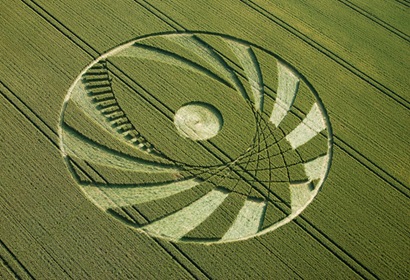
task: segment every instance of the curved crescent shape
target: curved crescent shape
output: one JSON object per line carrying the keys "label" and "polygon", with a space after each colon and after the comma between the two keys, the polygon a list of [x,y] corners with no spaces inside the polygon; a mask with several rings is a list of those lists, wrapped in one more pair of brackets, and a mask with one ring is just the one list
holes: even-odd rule
{"label": "curved crescent shape", "polygon": [[[237,241],[264,234],[284,225],[302,212],[318,193],[329,171],[332,154],[332,138],[330,125],[325,109],[316,92],[306,79],[291,66],[274,54],[250,43],[226,36],[196,33],[177,33],[143,37],[120,46],[103,55],[87,67],[71,86],[63,107],[60,135],[62,154],[77,168],[72,168],[76,178],[84,178],[80,183],[82,189],[89,199],[104,211],[115,213],[129,220],[131,225],[151,235],[176,241],[211,243]],[[218,110],[194,99],[192,104],[179,111],[177,118],[177,130],[183,130],[186,143],[207,151],[220,159],[220,164],[195,166],[176,160],[156,146],[157,139],[142,134],[140,127],[150,120],[134,120],[129,118],[112,84],[121,83],[129,87],[145,88],[111,61],[117,61],[144,66],[147,62],[162,65],[162,69],[181,69],[217,83],[230,90],[234,90],[238,95],[220,97],[233,100],[241,99],[246,109],[251,111],[255,121],[255,131],[236,131],[237,139],[253,132],[253,141],[239,156],[232,158],[213,142],[213,137],[219,133],[224,137],[225,129],[220,115],[211,115]],[[71,124],[64,115],[70,105],[83,115],[84,125]],[[96,129],[116,137],[118,151],[106,145],[92,129]],[[209,119],[215,122],[211,136],[195,134],[209,129],[198,127]],[[123,176],[143,176],[142,183],[131,184],[121,181]],[[158,111],[174,103],[159,99],[150,103]],[[145,218],[141,220],[133,216],[132,210]],[[197,107],[203,110],[196,115],[190,115]],[[110,172],[110,182],[104,177],[104,172]],[[227,102],[224,106],[229,107],[236,102]],[[225,139],[228,143],[236,139]],[[235,113],[235,107],[228,112]],[[235,116],[241,122],[240,115]]]}

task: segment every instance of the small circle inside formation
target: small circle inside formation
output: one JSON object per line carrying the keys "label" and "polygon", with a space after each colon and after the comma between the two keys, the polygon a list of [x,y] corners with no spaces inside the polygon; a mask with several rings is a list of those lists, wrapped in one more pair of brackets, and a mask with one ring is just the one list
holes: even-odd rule
{"label": "small circle inside formation", "polygon": [[182,137],[190,139],[196,141],[209,139],[217,135],[222,128],[223,124],[222,116],[218,109],[208,103],[196,102],[186,104],[178,109],[174,116],[174,124],[178,132]]}

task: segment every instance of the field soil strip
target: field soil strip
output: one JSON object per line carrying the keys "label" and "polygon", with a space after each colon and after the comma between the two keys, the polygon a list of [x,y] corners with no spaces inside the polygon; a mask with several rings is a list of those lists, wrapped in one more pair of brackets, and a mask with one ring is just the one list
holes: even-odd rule
{"label": "field soil strip", "polygon": [[410,2],[406,0],[385,1],[381,0],[376,0],[371,3],[365,0],[340,0],[343,1],[349,2],[367,13],[373,17],[378,19],[382,21],[387,25],[397,30],[408,38],[410,31],[410,25],[409,20],[408,8],[410,8]]}
{"label": "field soil strip", "polygon": [[[400,71],[398,65],[403,65],[402,56],[395,55],[405,48],[408,43],[390,34],[379,35],[390,31],[378,28],[367,19],[362,20],[358,17],[349,16],[353,11],[341,4],[335,2],[330,5],[339,5],[337,16],[330,13],[331,9],[327,9],[330,14],[322,16],[319,12],[318,5],[308,5],[304,7],[308,12],[298,14],[297,8],[291,5],[282,8],[264,0],[240,0],[257,11],[304,41],[371,85],[390,97],[403,106],[408,109],[410,108],[410,97],[406,91],[406,87],[405,71]],[[354,20],[359,22],[351,22],[352,26],[347,29],[357,32],[354,38],[362,38],[356,40],[355,44],[350,46],[350,50],[345,50],[337,44],[328,44],[334,41],[342,45],[348,45],[343,43],[344,38],[336,33],[334,33],[335,28],[323,31],[324,27],[333,22],[340,17],[340,23],[335,22],[339,27],[349,23]],[[372,57],[386,56],[386,51],[392,56],[382,61],[383,65],[371,64],[369,62],[376,63]],[[387,74],[377,75],[376,69],[381,68],[388,69],[390,77],[385,77]],[[308,31],[309,36],[299,30],[295,26],[309,27],[311,24],[312,26]],[[377,48],[371,44],[375,37],[380,39],[380,43]],[[373,55],[363,61],[363,55],[368,53]],[[397,49],[390,49],[392,41],[396,42],[394,44]],[[345,15],[350,21],[343,19],[341,15]],[[369,76],[369,72],[378,76],[374,77]],[[332,38],[332,40],[325,40],[324,36]],[[317,31],[313,26],[321,27]],[[386,83],[393,88],[385,87]],[[371,31],[372,37],[367,33]],[[332,22],[327,18],[333,18]],[[344,13],[339,13],[341,9]],[[374,47],[369,49],[369,45]],[[296,13],[299,17],[295,17]],[[322,24],[326,22],[329,24]],[[354,65],[360,65],[360,67]]]}
{"label": "field soil strip", "polygon": [[[11,275],[12,275],[17,279],[34,279],[33,277],[23,264],[22,264],[9,248],[4,243],[4,242],[0,240],[0,263],[1,261],[3,267],[7,269]],[[8,278],[3,278],[6,279]]]}
{"label": "field soil strip", "polygon": [[[386,22],[376,16],[375,16],[363,9],[359,6],[353,3],[355,1],[343,0],[337,0],[340,2],[351,8],[359,13],[364,16],[368,18],[374,22],[380,25],[401,38],[409,42],[410,42],[410,36],[408,35]],[[406,23],[406,22],[405,18],[401,23]],[[402,28],[401,24],[399,28]]]}
{"label": "field soil strip", "polygon": [[0,257],[0,278],[3,279],[7,280],[12,279],[19,279],[17,275],[8,267],[7,263],[3,262],[5,261]]}
{"label": "field soil strip", "polygon": [[405,0],[395,0],[396,2],[401,4],[402,5],[407,8],[410,8],[410,3]]}
{"label": "field soil strip", "polygon": [[[17,100],[15,101],[16,103],[19,102],[21,103],[21,99],[20,101]],[[14,87],[15,87],[15,85],[11,86]],[[329,217],[325,218],[328,219],[329,219]],[[45,113],[41,113],[41,115],[43,114]],[[393,224],[394,225],[395,225],[394,221]],[[43,129],[45,128],[40,128]],[[331,184],[330,182],[329,184]],[[399,266],[398,268],[400,268]],[[32,101],[31,100],[31,102],[32,102]],[[353,183],[354,183],[354,182],[353,181]],[[363,195],[363,194],[362,193],[362,195]]]}
{"label": "field soil strip", "polygon": [[14,105],[14,107],[21,111],[28,121],[30,121],[33,125],[37,127],[38,130],[43,132],[45,136],[49,139],[51,143],[57,146],[59,141],[58,136],[53,129],[46,124],[41,118],[16,95],[12,92],[11,92],[9,88],[5,86],[1,80],[0,83],[0,94],[9,102]]}

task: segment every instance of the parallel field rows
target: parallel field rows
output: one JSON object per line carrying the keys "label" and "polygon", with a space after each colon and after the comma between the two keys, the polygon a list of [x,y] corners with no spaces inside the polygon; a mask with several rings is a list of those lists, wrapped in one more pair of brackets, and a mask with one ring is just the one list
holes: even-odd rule
{"label": "parallel field rows", "polygon": [[[322,231],[303,215],[295,223],[308,233],[312,237],[318,241],[322,245],[327,248],[350,267],[363,277],[368,278],[377,277],[354,257],[340,246],[337,241],[333,240]],[[402,183],[396,180],[380,167],[365,156],[360,157],[360,153],[351,147],[344,141],[340,139],[336,136],[336,146],[342,149],[344,154],[349,149],[353,151],[353,158],[362,163],[370,163],[371,165],[366,167],[384,180],[399,190],[408,197],[408,188]],[[48,21],[54,27],[60,31],[79,47],[93,58],[98,57],[100,53],[76,35],[55,19],[49,19],[50,15],[45,10],[41,10],[40,6],[31,3],[27,5],[34,7],[35,12],[38,13]],[[25,109],[20,109],[25,116],[31,119],[33,115],[37,115],[39,120],[36,126],[41,131],[51,140],[57,149],[58,147],[56,140],[56,132],[33,111]],[[180,254],[178,258],[183,259],[189,264],[181,262],[181,266],[191,266],[187,270],[195,271],[190,274],[194,277],[207,277],[206,272],[203,272],[194,262],[188,261],[191,258],[181,250],[176,245],[172,245],[169,251],[175,254],[175,251]],[[13,97],[15,99],[14,104],[19,104],[20,108],[31,107],[27,105],[15,95],[11,94],[8,98],[12,101]],[[165,16],[169,26],[179,26],[180,30],[185,30],[184,28],[169,18]],[[162,13],[157,16],[163,20],[164,14]],[[123,73],[117,68],[120,79]],[[158,243],[166,252],[165,246],[171,245],[162,245]],[[262,237],[261,244],[267,245]],[[296,116],[298,112],[293,112]],[[359,158],[355,157],[359,154]],[[9,93],[13,92],[10,89]]]}

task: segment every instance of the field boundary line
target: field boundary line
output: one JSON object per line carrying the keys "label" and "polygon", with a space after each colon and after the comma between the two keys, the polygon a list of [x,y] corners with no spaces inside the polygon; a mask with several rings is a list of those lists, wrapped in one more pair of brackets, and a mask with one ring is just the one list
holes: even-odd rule
{"label": "field boundary line", "polygon": [[[31,273],[29,271],[20,261],[1,239],[0,238],[0,243],[1,247],[0,248],[1,252],[0,255],[0,259],[3,263],[6,268],[18,279],[35,279]],[[13,262],[18,267],[17,269],[12,266],[11,262]]]}
{"label": "field boundary line", "polygon": [[339,2],[345,5],[358,13],[384,28],[389,31],[393,33],[404,40],[408,42],[410,42],[410,36],[396,28],[388,23],[369,12],[359,6],[348,0],[336,0]]}
{"label": "field boundary line", "polygon": [[[80,36],[76,34],[55,17],[47,11],[40,6],[36,1],[32,0],[21,0],[22,2],[42,18],[47,22],[54,28],[65,36],[94,59],[95,59],[101,54],[84,40]],[[78,40],[82,43],[78,43],[77,41]],[[40,11],[37,10],[40,9]],[[74,35],[74,39],[73,36],[71,36]]]}
{"label": "field boundary line", "polygon": [[[50,129],[48,125],[40,118],[35,114],[33,110],[23,103],[18,105],[14,103],[12,99],[11,99],[2,92],[4,91],[0,89],[0,96],[3,96],[6,101],[10,103],[17,112],[18,112],[30,122],[38,132],[39,132],[60,152],[58,142],[52,138],[58,138],[57,133]],[[39,243],[39,244],[63,271],[68,275],[68,273],[62,266],[51,254],[43,245]],[[14,97],[16,95],[0,80],[0,88],[3,87],[7,89]],[[32,112],[30,116],[23,111],[25,110]],[[52,136],[49,135],[51,132]],[[23,105],[25,107],[20,107]],[[30,118],[33,117],[33,119]]]}
{"label": "field boundary line", "polygon": [[[395,189],[405,196],[405,197],[410,198],[409,188],[407,187],[402,183],[396,180],[400,185],[400,186],[395,185],[393,181],[391,179],[392,177],[377,165],[362,154],[353,148],[343,140],[339,138],[336,138],[335,144],[345,152],[349,155],[356,159],[359,163],[367,168],[367,169],[387,183],[391,185]],[[378,169],[378,171],[373,169],[367,165],[369,164],[372,165]],[[380,171],[384,173],[383,175],[378,172],[379,171]]]}
{"label": "field boundary line", "polygon": [[2,256],[0,254],[0,273],[1,277],[4,273],[4,270],[7,274],[7,277],[9,277],[13,279],[23,279],[16,274],[16,273],[10,266]]}
{"label": "field boundary line", "polygon": [[[138,0],[134,0],[134,2],[138,4],[149,12],[168,25],[173,28],[177,31],[186,31],[186,30],[183,26],[178,23],[161,11],[151,4],[145,1]],[[155,11],[155,12],[151,10],[152,9],[156,10]]]}
{"label": "field boundary line", "polygon": [[[163,245],[164,247],[168,245],[173,248],[175,249],[181,254],[180,258],[185,259],[192,264],[197,271],[205,277],[195,277],[198,279],[212,279],[209,274],[198,265],[193,261],[192,261],[186,253],[175,244],[171,242],[167,241],[159,241],[164,243]],[[140,211],[139,214],[141,215]]]}
{"label": "field boundary line", "polygon": [[[48,21],[46,17],[42,16],[42,13],[36,10],[35,8],[31,7],[35,13],[36,13],[41,17],[47,21],[52,25],[54,25],[54,24]],[[71,38],[72,37],[64,33],[62,34],[64,34],[71,40],[75,43],[81,48],[82,48],[81,44],[77,43],[76,41]],[[309,234],[313,236],[313,234],[306,230]],[[77,37],[78,38],[84,43],[85,43],[81,38]],[[69,31],[71,33],[75,35],[73,36],[76,36],[73,32]],[[44,9],[40,7],[39,7],[42,11]],[[62,31],[57,28],[60,32],[64,32]],[[334,253],[335,254],[331,249],[330,252]],[[57,20],[55,21],[59,23],[59,21]],[[364,268],[366,271],[366,268],[365,267],[361,267]],[[318,241],[322,244],[323,246],[322,242]],[[353,268],[349,266],[351,265],[347,265],[351,268]],[[94,50],[96,50],[92,48],[93,47],[90,47]],[[354,259],[351,260],[355,261]],[[359,265],[361,264],[356,263]],[[96,52],[98,53],[97,50]],[[84,51],[86,51],[85,49]],[[338,258],[340,258],[339,256]]]}
{"label": "field boundary line", "polygon": [[[42,255],[47,255],[51,260],[54,264],[58,266],[63,274],[67,275],[68,278],[73,279],[73,278],[69,272],[63,267],[62,263],[58,261],[55,257],[55,252],[52,251],[54,250],[48,250],[44,243],[48,243],[47,242],[45,238],[46,236],[45,234],[47,231],[44,227],[40,225],[40,229],[44,232],[36,236],[29,230],[28,229],[25,224],[21,223],[21,221],[20,220],[16,220],[16,216],[10,216],[10,218],[14,224],[17,224],[19,228],[21,228],[26,232],[29,237],[33,239],[38,246],[46,253]],[[89,275],[86,270],[82,267],[81,268],[82,270],[88,277]],[[33,277],[33,279],[37,279],[35,278]],[[49,237],[51,237],[50,234]]]}
{"label": "field boundary line", "polygon": [[267,250],[278,259],[281,263],[287,267],[300,279],[304,279],[303,276],[302,276],[289,265],[278,256],[275,251],[272,250],[272,249],[265,245],[264,241],[263,243],[260,237],[256,237],[255,239]]}
{"label": "field boundary line", "polygon": [[410,4],[404,0],[395,0],[395,1],[408,8],[410,8]]}
{"label": "field boundary line", "polygon": [[347,61],[323,46],[318,43],[292,26],[257,4],[250,0],[239,0],[249,7],[262,15],[301,40],[312,47],[318,51],[331,59],[346,69],[350,72],[389,97],[405,108],[410,110],[410,102],[404,98],[365,73],[357,68]]}
{"label": "field boundary line", "polygon": [[47,123],[42,120],[32,109],[19,98],[0,80],[0,94],[10,103],[38,130],[54,145],[58,147],[58,136]]}
{"label": "field boundary line", "polygon": [[[375,279],[380,279],[377,275],[364,265],[360,262],[353,256],[331,239],[328,235],[324,233],[315,226],[304,217],[300,215],[300,216],[295,218],[294,222],[300,227],[307,232],[312,232],[311,236],[316,240],[323,246],[336,255],[340,254],[341,255],[345,255],[349,258],[355,261],[358,266],[363,270],[359,271],[358,269],[350,267],[349,260],[343,259],[341,260],[356,272],[360,276],[365,279],[371,279],[372,276]],[[331,244],[326,244],[324,241],[320,242],[319,236],[323,236]],[[312,233],[316,231],[317,235]],[[334,250],[338,251],[340,253],[336,253]]]}

